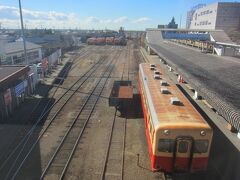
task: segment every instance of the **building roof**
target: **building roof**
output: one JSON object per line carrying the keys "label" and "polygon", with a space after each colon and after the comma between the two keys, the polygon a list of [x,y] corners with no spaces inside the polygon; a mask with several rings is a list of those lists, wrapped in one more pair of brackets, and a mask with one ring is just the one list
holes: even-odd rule
{"label": "building roof", "polygon": [[55,42],[59,42],[61,41],[60,36],[60,35],[49,34],[49,35],[38,36],[26,37],[26,40],[33,43],[40,44],[50,43]]}
{"label": "building roof", "polygon": [[13,80],[11,79],[16,79],[18,78],[29,71],[29,66],[25,65],[11,66],[7,66],[3,65],[5,66],[0,66],[0,89],[5,88],[8,83],[9,85],[9,81]]}
{"label": "building roof", "polygon": [[[140,65],[141,79],[143,83],[146,98],[147,98],[148,105],[151,112],[152,120],[155,128],[159,127],[166,128],[183,128],[210,129],[210,127],[200,114],[177,87],[170,79],[160,67],[160,65],[156,65],[156,69],[161,72],[161,79],[167,81],[168,86],[160,86],[160,80],[154,79],[154,71],[150,70],[150,63],[144,63]],[[181,104],[179,105],[173,105],[169,102],[172,97],[176,97],[180,100]],[[171,92],[163,95],[161,92],[161,88],[166,88]],[[157,114],[154,119],[154,113]]]}
{"label": "building roof", "polygon": [[[17,42],[4,43],[0,48],[0,53],[7,54],[8,54],[24,51],[23,41],[15,41]],[[30,42],[26,42],[26,49],[29,50],[41,48],[41,46]]]}

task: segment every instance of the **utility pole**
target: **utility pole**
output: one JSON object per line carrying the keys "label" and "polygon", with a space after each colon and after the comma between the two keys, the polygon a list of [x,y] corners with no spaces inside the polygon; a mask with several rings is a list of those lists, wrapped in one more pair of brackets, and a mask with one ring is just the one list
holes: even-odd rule
{"label": "utility pole", "polygon": [[26,64],[28,65],[28,62],[26,48],[26,43],[24,33],[24,27],[23,22],[22,11],[21,4],[21,0],[19,0],[19,6],[20,16],[21,26],[22,36],[24,48],[24,55]]}

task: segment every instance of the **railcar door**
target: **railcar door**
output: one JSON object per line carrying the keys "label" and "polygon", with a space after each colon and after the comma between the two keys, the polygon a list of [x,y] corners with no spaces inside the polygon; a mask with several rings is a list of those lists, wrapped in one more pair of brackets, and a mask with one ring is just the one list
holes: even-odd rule
{"label": "railcar door", "polygon": [[192,158],[192,148],[193,142],[192,138],[188,137],[181,137],[176,139],[174,159],[174,170],[177,171],[188,171],[190,167]]}

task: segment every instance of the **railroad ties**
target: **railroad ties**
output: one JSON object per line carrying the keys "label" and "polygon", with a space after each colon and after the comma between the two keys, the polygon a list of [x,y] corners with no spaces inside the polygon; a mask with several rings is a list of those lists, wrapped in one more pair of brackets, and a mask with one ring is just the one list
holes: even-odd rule
{"label": "railroad ties", "polygon": [[113,68],[110,63],[105,71],[103,75],[104,78],[100,78],[97,83],[94,87],[90,92],[86,99],[81,106],[80,110],[68,129],[65,134],[50,160],[46,166],[41,176],[41,180],[42,179],[49,175],[51,176],[52,174],[59,179],[63,178],[70,162],[72,158],[78,144],[82,136],[95,107],[97,102],[100,97],[106,83],[112,72]]}

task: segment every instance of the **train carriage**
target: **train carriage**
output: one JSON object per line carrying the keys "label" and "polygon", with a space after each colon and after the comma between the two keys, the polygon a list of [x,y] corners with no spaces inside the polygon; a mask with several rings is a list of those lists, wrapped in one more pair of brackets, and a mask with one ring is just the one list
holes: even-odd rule
{"label": "train carriage", "polygon": [[212,129],[200,114],[178,88],[167,76],[165,76],[159,65],[156,65],[145,63],[139,65],[139,86],[144,114],[144,118],[149,152],[151,160],[151,166],[153,171],[176,172],[197,172],[206,170],[208,162],[208,158],[211,145],[212,135]]}

